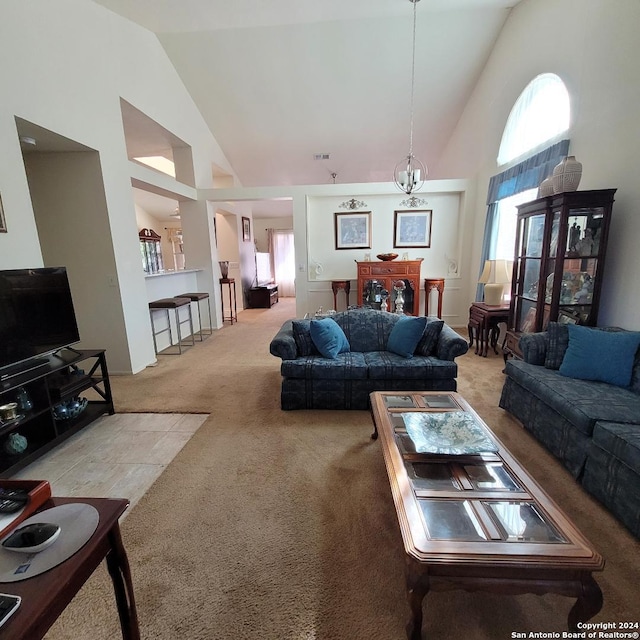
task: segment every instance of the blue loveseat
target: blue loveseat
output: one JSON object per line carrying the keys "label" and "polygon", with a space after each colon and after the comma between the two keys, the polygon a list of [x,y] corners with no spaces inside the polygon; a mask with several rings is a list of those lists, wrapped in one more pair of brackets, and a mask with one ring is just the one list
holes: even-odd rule
{"label": "blue loveseat", "polygon": [[[601,381],[568,377],[560,372],[569,345],[569,328],[565,325],[550,323],[547,331],[523,335],[519,342],[524,360],[508,360],[505,369],[506,376],[499,405],[514,415],[551,453],[557,457],[586,490],[599,500],[619,518],[636,537],[640,537],[640,349],[629,355],[632,367],[629,385],[622,386]],[[621,332],[619,328],[603,328],[608,332]],[[619,359],[611,356],[611,363],[616,364]]]}
{"label": "blue loveseat", "polygon": [[379,390],[443,390],[456,391],[457,364],[453,360],[468,350],[467,341],[442,321],[430,317],[413,357],[406,358],[386,350],[390,334],[400,316],[382,311],[363,308],[336,313],[332,318],[341,327],[349,342],[350,350],[331,358],[324,357],[317,351],[311,338],[310,326],[311,320],[287,320],[270,343],[270,353],[281,359],[282,388],[281,393],[281,407],[286,410],[307,409],[369,409],[369,393]]}

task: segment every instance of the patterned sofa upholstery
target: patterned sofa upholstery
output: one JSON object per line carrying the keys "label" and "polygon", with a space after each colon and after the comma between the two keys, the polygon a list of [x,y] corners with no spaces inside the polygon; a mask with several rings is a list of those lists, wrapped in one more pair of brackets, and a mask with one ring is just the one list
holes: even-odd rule
{"label": "patterned sofa upholstery", "polygon": [[[640,350],[636,353],[631,385],[625,388],[598,381],[575,379],[563,376],[558,372],[568,340],[563,326],[550,323],[550,331],[522,335],[520,345],[524,360],[508,360],[505,369],[506,376],[499,404],[513,415],[552,453],[557,457],[585,489],[612,511],[631,531],[636,537],[640,537]],[[622,331],[617,328],[604,328],[610,331]]]}
{"label": "patterned sofa upholstery", "polygon": [[[270,343],[270,353],[282,359],[281,366],[282,381],[281,406],[283,410],[310,409],[352,409],[365,410],[369,408],[369,393],[378,390],[456,390],[457,365],[453,359],[469,350],[467,341],[447,325],[435,318],[430,318],[415,355],[411,359],[386,351],[387,340],[399,316],[391,313],[369,309],[357,309],[336,313],[333,318],[343,330],[350,344],[351,351],[339,354],[335,359],[325,358],[314,349],[309,332],[310,320],[287,320]],[[429,335],[430,328],[435,326],[439,329],[436,337]]]}

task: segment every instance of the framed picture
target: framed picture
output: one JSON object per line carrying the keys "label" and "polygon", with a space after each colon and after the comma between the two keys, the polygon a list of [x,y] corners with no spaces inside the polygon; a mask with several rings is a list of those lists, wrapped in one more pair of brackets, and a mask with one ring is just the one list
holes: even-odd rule
{"label": "framed picture", "polygon": [[343,213],[335,212],[335,246],[337,250],[342,249],[371,249],[371,212],[347,213]]}
{"label": "framed picture", "polygon": [[242,219],[242,233],[243,241],[247,242],[251,242],[251,219],[243,216]]}
{"label": "framed picture", "polygon": [[394,248],[429,248],[431,243],[432,210],[396,210],[394,221]]}
{"label": "framed picture", "polygon": [[5,219],[3,207],[2,203],[1,194],[0,195],[0,232],[5,233],[7,232],[6,222]]}

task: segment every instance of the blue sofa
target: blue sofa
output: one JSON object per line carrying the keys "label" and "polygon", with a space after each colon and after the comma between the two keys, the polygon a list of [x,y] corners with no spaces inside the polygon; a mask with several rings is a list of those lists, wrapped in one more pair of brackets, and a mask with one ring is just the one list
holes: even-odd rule
{"label": "blue sofa", "polygon": [[428,318],[427,326],[412,358],[406,358],[386,350],[388,338],[400,316],[384,311],[362,308],[337,313],[332,317],[345,333],[350,345],[350,351],[338,354],[335,359],[323,357],[315,348],[310,335],[310,320],[287,320],[270,343],[270,353],[281,359],[282,386],[281,391],[281,407],[285,410],[310,409],[352,409],[365,410],[369,408],[369,393],[381,390],[401,391],[438,390],[456,391],[457,364],[453,361],[468,350],[467,341],[442,321],[435,318]]}
{"label": "blue sofa", "polygon": [[[630,385],[624,387],[600,381],[573,378],[559,373],[568,345],[568,326],[550,322],[547,332],[523,334],[519,343],[524,360],[508,360],[505,369],[506,376],[499,405],[511,413],[552,453],[557,457],[586,490],[599,500],[619,518],[636,537],[640,537],[640,349],[631,357],[633,366]],[[605,331],[623,331],[612,327],[601,329]]]}

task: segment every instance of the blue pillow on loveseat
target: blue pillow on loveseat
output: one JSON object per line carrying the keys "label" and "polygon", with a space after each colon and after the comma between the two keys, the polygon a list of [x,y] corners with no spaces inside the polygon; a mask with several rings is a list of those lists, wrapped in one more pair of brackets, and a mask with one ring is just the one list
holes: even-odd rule
{"label": "blue pillow on loveseat", "polygon": [[559,369],[561,375],[579,379],[600,381],[622,387],[629,387],[632,380],[632,372],[637,351],[640,344],[640,332],[612,332],[576,325],[568,325],[568,346]]}
{"label": "blue pillow on loveseat", "polygon": [[318,320],[311,320],[310,325],[310,334],[314,345],[321,354],[327,358],[335,359],[339,353],[350,352],[350,345],[342,328],[331,318],[325,318]]}
{"label": "blue pillow on loveseat", "polygon": [[389,336],[387,344],[387,350],[391,352],[406,358],[413,357],[415,350],[423,335],[427,322],[427,318],[423,316],[413,317],[405,316],[401,316],[394,325]]}

